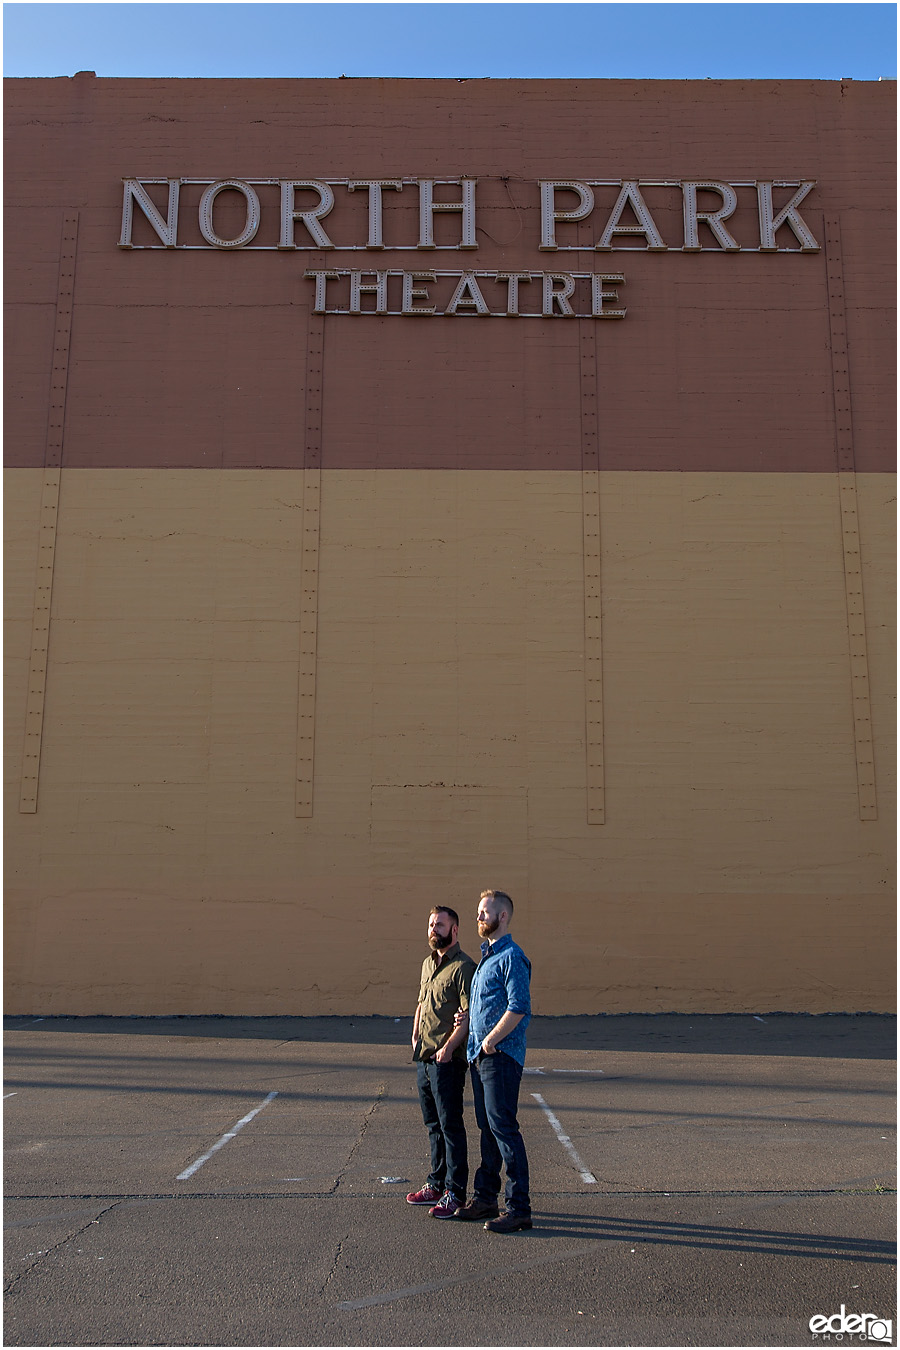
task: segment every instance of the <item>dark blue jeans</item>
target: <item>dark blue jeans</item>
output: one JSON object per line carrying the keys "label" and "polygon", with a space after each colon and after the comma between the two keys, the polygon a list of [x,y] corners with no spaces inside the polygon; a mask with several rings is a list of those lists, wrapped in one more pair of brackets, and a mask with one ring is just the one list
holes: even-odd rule
{"label": "dark blue jeans", "polygon": [[419,1062],[417,1069],[418,1089],[423,1118],[429,1134],[432,1168],[426,1183],[440,1191],[449,1190],[460,1203],[465,1203],[468,1179],[467,1141],[463,1117],[463,1096],[467,1066],[464,1060],[440,1064],[433,1062]]}
{"label": "dark blue jeans", "polygon": [[517,1121],[517,1108],[522,1066],[501,1050],[492,1055],[480,1054],[477,1060],[470,1065],[476,1118],[481,1134],[481,1164],[476,1173],[474,1183],[475,1197],[492,1204],[499,1196],[501,1179],[500,1172],[501,1162],[505,1165],[507,1176],[505,1198],[507,1210],[518,1215],[530,1215],[529,1175],[527,1155]]}

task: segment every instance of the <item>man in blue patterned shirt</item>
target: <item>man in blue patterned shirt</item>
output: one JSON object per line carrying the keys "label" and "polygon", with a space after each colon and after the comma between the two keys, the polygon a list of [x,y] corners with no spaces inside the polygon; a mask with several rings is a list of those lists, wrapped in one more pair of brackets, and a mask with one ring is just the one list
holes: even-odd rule
{"label": "man in blue patterned shirt", "polygon": [[[476,1119],[481,1134],[481,1164],[474,1178],[474,1200],[459,1210],[456,1217],[465,1220],[487,1219],[484,1226],[489,1231],[505,1233],[532,1228],[528,1161],[517,1119],[518,1094],[526,1053],[526,1029],[531,1017],[530,988],[531,963],[509,934],[514,904],[505,892],[490,889],[481,894],[477,915],[482,957],[471,984],[467,1054],[471,1073]],[[498,1204],[501,1162],[508,1173],[505,1194],[506,1212],[500,1217]]]}

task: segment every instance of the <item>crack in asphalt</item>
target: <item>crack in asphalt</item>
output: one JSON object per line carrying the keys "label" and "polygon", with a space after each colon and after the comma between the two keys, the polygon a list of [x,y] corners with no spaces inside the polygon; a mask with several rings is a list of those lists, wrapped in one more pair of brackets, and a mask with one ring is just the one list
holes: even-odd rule
{"label": "crack in asphalt", "polygon": [[365,1113],[358,1138],[351,1148],[346,1160],[331,1189],[326,1195],[332,1195],[336,1193],[347,1172],[354,1157],[362,1143],[372,1118],[386,1090],[386,1084],[380,1083],[376,1097],[370,1108]]}
{"label": "crack in asphalt", "polygon": [[349,1233],[339,1240],[336,1252],[331,1267],[320,1291],[320,1297],[324,1298],[326,1289],[334,1276],[342,1254],[344,1244],[349,1238]]}
{"label": "crack in asphalt", "polygon": [[[156,1201],[302,1199],[323,1199],[397,1201],[401,1192],[361,1191],[339,1195],[332,1189],[327,1191],[263,1191],[223,1190],[211,1192],[149,1192],[108,1194],[100,1196],[92,1194],[5,1194],[5,1201],[53,1200],[66,1201],[86,1201],[113,1200],[115,1205],[128,1201]],[[882,1199],[897,1195],[895,1186],[867,1187],[863,1190],[856,1183],[838,1186],[796,1189],[702,1190],[613,1190],[596,1192],[589,1196],[582,1190],[532,1191],[532,1195],[541,1199],[684,1198],[792,1198],[818,1198],[826,1196],[856,1196],[864,1193]],[[4,1224],[4,1228],[27,1226],[25,1222],[14,1220]],[[47,1215],[47,1221],[65,1216]],[[42,1220],[27,1220],[28,1227]]]}
{"label": "crack in asphalt", "polygon": [[18,1292],[16,1287],[22,1279],[34,1269],[38,1262],[53,1254],[79,1236],[94,1224],[98,1224],[102,1218],[123,1203],[127,1197],[119,1197],[80,1227],[68,1234],[52,1246],[35,1254],[35,1260],[23,1270],[19,1272],[4,1284],[4,1293],[8,1295]]}

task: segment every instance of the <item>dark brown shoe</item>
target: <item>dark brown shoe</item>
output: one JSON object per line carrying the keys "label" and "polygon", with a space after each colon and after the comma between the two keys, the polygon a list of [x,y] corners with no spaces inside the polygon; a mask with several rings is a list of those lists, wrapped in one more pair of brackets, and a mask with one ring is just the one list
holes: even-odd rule
{"label": "dark brown shoe", "polygon": [[475,1196],[469,1204],[465,1205],[458,1210],[455,1217],[464,1220],[477,1220],[496,1219],[499,1215],[499,1206],[497,1202],[486,1202]]}
{"label": "dark brown shoe", "polygon": [[484,1225],[485,1230],[493,1232],[506,1233],[533,1228],[531,1214],[517,1214],[507,1211],[501,1216],[488,1221]]}

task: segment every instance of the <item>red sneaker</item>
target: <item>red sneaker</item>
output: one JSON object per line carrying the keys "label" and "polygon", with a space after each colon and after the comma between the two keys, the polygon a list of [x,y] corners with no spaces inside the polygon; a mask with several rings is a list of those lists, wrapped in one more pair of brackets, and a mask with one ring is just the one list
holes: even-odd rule
{"label": "red sneaker", "polygon": [[456,1217],[461,1207],[460,1202],[453,1196],[451,1192],[446,1191],[437,1204],[429,1210],[430,1215],[438,1219],[446,1219]]}
{"label": "red sneaker", "polygon": [[426,1185],[421,1189],[406,1196],[407,1203],[414,1205],[427,1205],[431,1206],[441,1199],[440,1193],[436,1188]]}

